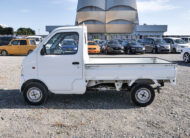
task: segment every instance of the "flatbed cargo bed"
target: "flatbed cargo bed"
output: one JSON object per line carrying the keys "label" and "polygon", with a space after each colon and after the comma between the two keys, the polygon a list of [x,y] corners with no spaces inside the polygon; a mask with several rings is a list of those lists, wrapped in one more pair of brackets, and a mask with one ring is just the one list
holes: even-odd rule
{"label": "flatbed cargo bed", "polygon": [[166,60],[165,60],[158,58],[152,57],[154,58],[138,58],[140,57],[134,58],[126,58],[118,57],[120,58],[106,57],[101,57],[99,58],[89,58],[89,62],[85,64],[85,72],[86,80],[134,80],[143,79],[162,80],[169,81],[173,84],[177,83],[176,82],[176,71],[177,65]]}
{"label": "flatbed cargo bed", "polygon": [[102,65],[100,64],[108,65],[121,64],[119,65],[124,64],[175,64],[173,63],[172,63],[166,60],[160,58],[152,57],[146,57],[148,58],[144,57],[143,58],[141,57],[117,57],[119,58],[113,57],[92,57],[88,59],[90,60],[84,65]]}

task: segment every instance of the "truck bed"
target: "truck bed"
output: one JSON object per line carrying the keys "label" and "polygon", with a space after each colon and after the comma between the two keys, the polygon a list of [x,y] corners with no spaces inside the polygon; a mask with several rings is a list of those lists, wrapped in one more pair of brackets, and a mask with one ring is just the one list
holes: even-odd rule
{"label": "truck bed", "polygon": [[124,57],[126,58],[118,57],[119,58],[111,57],[98,57],[100,58],[96,57],[97,58],[91,57],[88,63],[85,64],[90,66],[91,65],[97,64],[96,65],[106,64],[104,65],[113,64],[172,64],[171,62],[158,58],[155,57],[151,58],[144,58],[138,57],[134,58],[126,57],[128,58]]}
{"label": "truck bed", "polygon": [[172,81],[172,82],[176,80],[176,65],[168,61],[158,58],[108,58],[104,57],[102,58],[90,58],[88,63],[85,64],[85,75],[87,80],[132,80],[143,79],[162,80],[167,80]]}

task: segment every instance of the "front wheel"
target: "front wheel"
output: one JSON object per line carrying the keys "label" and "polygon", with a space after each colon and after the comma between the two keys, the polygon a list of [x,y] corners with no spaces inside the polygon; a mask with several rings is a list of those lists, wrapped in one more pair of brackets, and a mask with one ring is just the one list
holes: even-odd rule
{"label": "front wheel", "polygon": [[155,92],[153,88],[149,85],[145,84],[138,84],[134,86],[133,87],[131,90],[131,99],[133,103],[137,106],[141,107],[145,107],[151,104],[154,100],[155,96]]}
{"label": "front wheel", "polygon": [[31,105],[40,105],[44,103],[48,96],[48,91],[46,87],[40,83],[33,82],[29,84],[28,84],[24,90],[23,92],[24,98],[27,103]]}
{"label": "front wheel", "polygon": [[190,61],[190,54],[189,53],[185,53],[183,57],[183,59],[185,63],[189,63]]}
{"label": "front wheel", "polygon": [[4,50],[2,50],[1,55],[3,56],[7,56],[8,54],[8,52]]}

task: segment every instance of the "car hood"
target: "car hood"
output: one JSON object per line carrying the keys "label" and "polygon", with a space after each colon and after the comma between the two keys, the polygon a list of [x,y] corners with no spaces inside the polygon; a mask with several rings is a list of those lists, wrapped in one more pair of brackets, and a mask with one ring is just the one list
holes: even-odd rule
{"label": "car hood", "polygon": [[160,44],[161,47],[168,47],[169,49],[170,45],[171,44]]}
{"label": "car hood", "polygon": [[122,46],[120,45],[107,45],[113,48],[122,48]]}
{"label": "car hood", "polygon": [[178,46],[181,46],[185,47],[190,48],[190,44],[178,44]]}
{"label": "car hood", "polygon": [[76,48],[78,46],[74,45],[63,45],[62,48]]}
{"label": "car hood", "polygon": [[97,45],[88,45],[88,48],[99,48],[99,46]]}
{"label": "car hood", "polygon": [[9,47],[7,46],[0,46],[0,49],[3,49]]}
{"label": "car hood", "polygon": [[144,46],[138,45],[133,45],[132,48],[144,48]]}

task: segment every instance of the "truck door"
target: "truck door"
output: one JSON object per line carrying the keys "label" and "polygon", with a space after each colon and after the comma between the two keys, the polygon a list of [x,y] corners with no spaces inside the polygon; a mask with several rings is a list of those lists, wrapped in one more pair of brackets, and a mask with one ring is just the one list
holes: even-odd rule
{"label": "truck door", "polygon": [[[38,68],[39,76],[40,80],[44,82],[47,85],[48,89],[54,93],[59,94],[82,94],[85,92],[86,88],[85,81],[83,77],[83,64],[82,47],[83,43],[82,36],[79,36],[80,32],[57,32],[57,33],[50,35],[52,36],[44,45],[45,52],[43,55],[41,50],[41,56],[40,54],[38,57]],[[67,47],[63,46],[67,44]],[[68,40],[73,40],[71,41],[66,41]],[[71,43],[74,41],[76,43]],[[81,37],[80,39],[78,38]]]}

